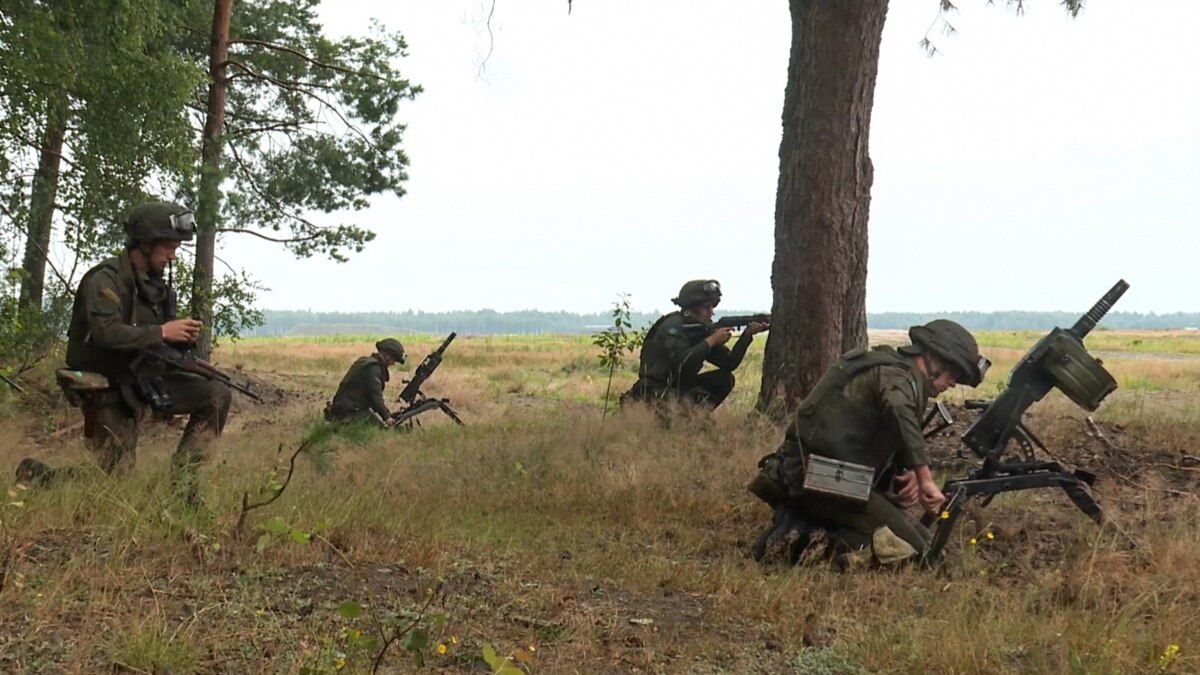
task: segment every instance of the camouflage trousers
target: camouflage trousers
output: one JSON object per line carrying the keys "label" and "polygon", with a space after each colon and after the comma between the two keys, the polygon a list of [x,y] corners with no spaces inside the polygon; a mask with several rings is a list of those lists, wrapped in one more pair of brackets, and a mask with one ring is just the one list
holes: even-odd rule
{"label": "camouflage trousers", "polygon": [[656,387],[651,383],[639,379],[631,389],[619,398],[622,405],[632,401],[643,401],[653,403],[664,401],[677,401],[714,409],[722,404],[735,387],[735,378],[733,373],[725,370],[710,370],[681,382],[676,386]]}
{"label": "camouflage trousers", "polygon": [[904,509],[893,502],[884,493],[872,490],[865,505],[847,505],[844,501],[814,493],[807,493],[800,500],[801,512],[819,523],[837,526],[831,537],[850,550],[869,547],[878,542],[876,534],[881,528],[885,528],[911,546],[919,559],[927,553],[931,542],[931,533]]}
{"label": "camouflage trousers", "polygon": [[854,503],[835,497],[802,489],[804,479],[803,456],[794,442],[786,442],[778,451],[760,460],[760,471],[748,489],[774,508],[786,506],[814,526],[825,530],[837,547],[843,551],[880,549],[880,537],[897,537],[910,547],[918,559],[924,557],[931,543],[931,532],[919,522],[904,508],[898,505],[884,492],[872,489],[866,503]]}
{"label": "camouflage trousers", "polygon": [[361,423],[370,426],[382,427],[386,426],[385,420],[375,410],[348,410],[339,408],[331,402],[326,405],[323,411],[323,416],[326,421],[331,423],[352,424]]}
{"label": "camouflage trousers", "polygon": [[[190,415],[183,435],[172,457],[172,467],[175,473],[194,473],[194,469],[207,459],[208,451],[223,430],[231,403],[231,391],[221,383],[187,373],[167,373],[162,376],[163,389],[170,396],[172,405],[164,413],[170,415]],[[143,410],[133,415],[118,396],[101,396],[93,403],[95,414],[93,435],[88,440],[88,445],[101,469],[110,474],[127,471],[135,464],[140,422]]]}

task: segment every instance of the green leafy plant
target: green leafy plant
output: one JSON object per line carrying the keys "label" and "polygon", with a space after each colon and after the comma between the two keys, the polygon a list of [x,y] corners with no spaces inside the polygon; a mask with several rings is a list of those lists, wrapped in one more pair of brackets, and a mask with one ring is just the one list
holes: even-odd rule
{"label": "green leafy plant", "polygon": [[[337,609],[338,616],[347,623],[340,628],[335,637],[324,640],[324,647],[315,663],[300,669],[301,675],[330,675],[349,669],[360,671],[370,662],[370,672],[375,673],[380,670],[392,645],[399,644],[410,657],[415,668],[423,668],[429,651],[433,651],[430,633],[445,626],[445,615],[438,613],[429,613],[428,609],[440,593],[440,588],[429,589],[425,602],[417,612],[385,613],[377,616],[364,611],[364,604],[351,600],[342,602]],[[435,652],[445,654],[447,650],[445,643],[438,643]],[[452,642],[457,643],[457,638],[452,638]]]}
{"label": "green leafy plant", "polygon": [[493,675],[526,675],[531,667],[534,659],[533,654],[534,648],[531,644],[528,649],[515,649],[503,656],[499,654],[491,644],[484,644],[482,648],[482,658],[492,670]]}
{"label": "green leafy plant", "polygon": [[611,310],[612,325],[603,330],[592,335],[592,344],[600,348],[599,362],[601,367],[608,369],[608,375],[602,417],[606,417],[610,402],[612,381],[616,369],[624,364],[625,356],[640,348],[645,338],[645,330],[632,330],[630,294],[620,293]]}
{"label": "green leafy plant", "polygon": [[313,538],[320,537],[321,533],[329,529],[328,523],[319,523],[311,529],[307,530],[296,527],[287,522],[284,518],[277,516],[268,520],[261,526],[262,532],[256,542],[256,550],[261,553],[277,541],[284,540],[290,540],[298,544],[308,545]]}
{"label": "green leafy plant", "polygon": [[[378,430],[364,424],[341,424],[317,421],[309,427],[297,448],[287,459],[287,471],[280,476],[281,467],[277,465],[268,470],[259,488],[256,500],[252,502],[249,490],[243,493],[241,510],[233,530],[234,536],[240,537],[250,511],[267,506],[279,499],[289,484],[295,472],[297,459],[303,455],[310,461],[319,473],[324,473],[332,469],[333,441],[339,437],[357,445],[370,439]],[[282,454],[284,446],[280,445],[277,453]]]}

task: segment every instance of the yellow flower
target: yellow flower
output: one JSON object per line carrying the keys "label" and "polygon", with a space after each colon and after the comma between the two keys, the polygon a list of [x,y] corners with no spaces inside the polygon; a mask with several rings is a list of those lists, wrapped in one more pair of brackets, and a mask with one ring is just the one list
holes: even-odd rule
{"label": "yellow flower", "polygon": [[447,652],[447,647],[445,643],[441,643],[436,647],[438,655],[445,655]]}
{"label": "yellow flower", "polygon": [[1180,649],[1178,644],[1170,644],[1159,658],[1159,670],[1164,671],[1175,661],[1178,656]]}
{"label": "yellow flower", "polygon": [[459,638],[458,640],[457,636],[452,635],[450,638],[450,643],[455,645],[459,643]]}
{"label": "yellow flower", "polygon": [[973,538],[970,538],[969,542],[971,545],[975,545],[979,542],[978,541],[975,537],[971,537]]}
{"label": "yellow flower", "polygon": [[335,665],[336,670],[341,670],[345,668],[346,662],[345,658],[340,658],[336,660]]}
{"label": "yellow flower", "polygon": [[989,531],[985,535],[988,540],[994,540],[995,537],[993,533]]}
{"label": "yellow flower", "polygon": [[535,652],[537,647],[533,644],[529,644],[531,645],[528,645],[528,651],[531,652]]}

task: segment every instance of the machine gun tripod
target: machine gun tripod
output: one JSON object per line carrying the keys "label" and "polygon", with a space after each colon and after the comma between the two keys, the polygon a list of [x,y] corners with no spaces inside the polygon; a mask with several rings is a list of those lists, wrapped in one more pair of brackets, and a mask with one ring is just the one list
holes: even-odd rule
{"label": "machine gun tripod", "polygon": [[[972,471],[964,478],[947,480],[941,490],[947,499],[937,518],[926,515],[921,524],[934,529],[930,547],[926,557],[926,563],[934,564],[940,560],[951,533],[971,500],[978,498],[981,506],[987,506],[995,496],[1001,493],[1043,488],[1060,487],[1076,506],[1097,524],[1103,524],[1104,516],[1101,507],[1087,489],[1094,483],[1095,475],[1081,469],[1069,471],[1056,461],[1037,460],[1033,449],[1038,448],[1048,455],[1047,447],[1021,422],[1017,422],[1011,437],[1024,456],[1021,460],[1003,461],[986,457],[982,466]],[[985,400],[969,400],[965,406],[969,409],[987,409],[993,401]]]}
{"label": "machine gun tripod", "polygon": [[[1042,461],[1035,458],[1035,448],[1049,455],[1045,445],[1024,425],[1023,418],[1028,408],[1056,388],[1081,407],[1089,411],[1095,411],[1106,396],[1117,388],[1116,381],[1099,360],[1089,355],[1082,341],[1130,286],[1120,279],[1098,302],[1069,329],[1056,328],[1039,340],[1011,371],[1005,389],[992,401],[967,401],[967,408],[981,411],[979,416],[962,437],[963,444],[982,460],[982,465],[965,478],[947,480],[942,489],[946,502],[937,516],[926,516],[923,524],[932,528],[932,539],[926,558],[926,564],[937,564],[967,502],[980,497],[984,506],[1000,493],[1042,488],[1060,487],[1076,506],[1098,524],[1105,523],[1103,511],[1087,488],[1093,484],[1096,476],[1084,470],[1069,471],[1056,461]],[[1014,461],[1002,458],[1010,444],[1015,444],[1022,456]]]}
{"label": "machine gun tripod", "polygon": [[456,332],[451,332],[438,348],[424,358],[415,370],[411,379],[405,381],[406,385],[397,399],[406,405],[391,413],[391,425],[409,429],[420,425],[418,416],[431,410],[440,409],[458,425],[465,426],[465,424],[453,409],[448,398],[429,398],[420,388],[441,363],[445,351],[456,336]]}

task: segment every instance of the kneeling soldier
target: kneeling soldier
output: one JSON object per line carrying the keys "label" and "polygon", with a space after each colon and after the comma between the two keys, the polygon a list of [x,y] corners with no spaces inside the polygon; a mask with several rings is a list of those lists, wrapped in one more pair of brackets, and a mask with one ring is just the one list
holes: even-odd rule
{"label": "kneeling soldier", "polygon": [[[733,328],[712,328],[713,313],[721,298],[720,284],[715,280],[693,280],[685,283],[673,302],[681,308],[660,318],[647,332],[640,356],[639,379],[621,400],[660,401],[671,399],[713,408],[719,406],[733,390],[735,381],[733,373],[739,366],[755,335],[767,329],[766,323],[749,323],[732,349],[725,346],[732,336]],[[717,367],[714,371],[700,372],[706,361]]]}
{"label": "kneeling soldier", "polygon": [[[920,419],[930,399],[958,384],[979,385],[988,362],[980,356],[975,338],[957,322],[941,319],[909,329],[912,344],[895,349],[887,346],[849,352],[836,361],[803,400],[779,450],[759,461],[760,472],[748,488],[775,509],[775,524],[757,543],[755,555],[760,558],[771,541],[793,530],[799,531],[801,549],[811,528],[823,528],[844,553],[843,562],[869,561],[887,564],[924,556],[930,543],[930,533],[906,511],[919,502],[929,513],[937,513],[945,498],[930,473]],[[839,485],[821,479],[826,472],[844,487],[862,486],[857,495],[837,494]]]}
{"label": "kneeling soldier", "polygon": [[[163,277],[166,267],[174,260],[180,243],[192,239],[196,228],[193,212],[177,204],[154,202],[134,207],[125,223],[126,251],[93,267],[82,278],[75,296],[68,332],[67,369],[59,371],[59,380],[71,399],[78,402],[85,414],[85,437],[102,470],[108,473],[122,472],[134,466],[140,420],[148,409],[166,415],[189,414],[188,424],[172,457],[172,478],[180,495],[191,504],[198,500],[195,471],[223,429],[231,402],[231,391],[223,384],[190,373],[166,371],[162,362],[141,357],[138,351],[168,343],[183,347],[194,342],[203,326],[199,320],[175,318],[175,292]],[[54,469],[29,457],[18,466],[17,480],[42,483],[65,469]]]}
{"label": "kneeling soldier", "polygon": [[393,338],[387,338],[375,343],[376,353],[357,359],[351,366],[341,381],[332,401],[325,407],[324,416],[327,421],[349,422],[363,420],[382,425],[390,425],[391,415],[383,396],[384,388],[389,379],[388,369],[393,363],[405,363],[405,350],[401,343]]}

